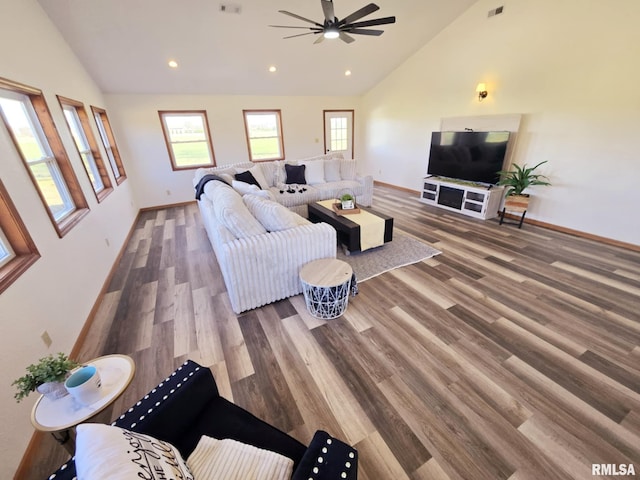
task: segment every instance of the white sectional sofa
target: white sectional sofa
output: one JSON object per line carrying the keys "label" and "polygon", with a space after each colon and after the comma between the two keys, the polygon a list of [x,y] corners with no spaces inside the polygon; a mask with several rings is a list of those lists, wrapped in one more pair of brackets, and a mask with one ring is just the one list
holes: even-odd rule
{"label": "white sectional sofa", "polygon": [[[373,177],[369,175],[359,175],[356,170],[356,160],[344,159],[342,153],[332,153],[298,160],[277,161],[269,162],[252,162],[240,163],[205,169],[196,170],[195,183],[206,174],[214,174],[223,177],[230,183],[235,179],[235,174],[242,171],[250,170],[261,184],[262,189],[268,190],[273,195],[274,200],[306,218],[308,204],[317,201],[335,198],[342,193],[349,192],[355,195],[357,204],[364,206],[371,206],[373,194]],[[305,165],[305,183],[287,183],[287,167]]]}
{"label": "white sectional sofa", "polygon": [[[310,261],[323,258],[335,258],[337,245],[336,231],[326,223],[312,224],[307,219],[307,203],[333,198],[346,191],[354,194],[359,205],[370,206],[372,202],[373,186],[372,176],[357,176],[355,160],[344,160],[341,154],[328,154],[296,161],[251,163],[242,163],[213,168],[197,170],[193,180],[204,225],[220,266],[233,310],[238,313],[301,293],[302,289],[299,274],[301,267]],[[246,170],[252,173],[251,177],[260,187],[236,179],[236,174],[246,177]],[[304,182],[290,183],[293,173],[299,174],[304,163]],[[203,177],[212,175],[220,179],[202,182]]]}
{"label": "white sectional sofa", "polygon": [[234,313],[239,313],[301,293],[302,289],[299,274],[301,267],[308,262],[322,258],[336,258],[336,231],[326,223],[314,224],[278,203],[258,195],[248,194],[243,196],[228,185],[219,181],[208,181],[198,202],[204,225],[218,261]]}

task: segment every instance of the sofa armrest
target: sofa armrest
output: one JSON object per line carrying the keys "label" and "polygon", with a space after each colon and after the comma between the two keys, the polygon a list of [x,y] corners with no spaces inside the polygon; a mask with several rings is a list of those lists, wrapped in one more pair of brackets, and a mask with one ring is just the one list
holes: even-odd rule
{"label": "sofa armrest", "polygon": [[[201,415],[202,411],[207,408],[212,401],[220,395],[211,371],[190,360],[188,360],[111,424],[125,429],[147,434],[173,444],[183,455],[187,454],[181,446],[184,442],[185,432]],[[62,466],[48,478],[58,480],[73,480],[76,476],[75,464],[73,458]]]}
{"label": "sofa armrest", "polygon": [[372,205],[373,197],[373,175],[368,175],[362,176],[358,175],[355,180],[363,185],[364,189],[363,194],[358,196],[357,199],[358,204],[368,207]]}
{"label": "sofa armrest", "polygon": [[225,282],[233,310],[237,313],[254,308],[300,293],[302,288],[299,278],[299,272],[302,266],[311,261],[323,258],[336,258],[337,240],[335,229],[328,224],[319,223],[298,226],[287,230],[268,233],[247,238],[235,240],[219,246],[216,253]]}
{"label": "sofa armrest", "polygon": [[342,480],[346,479],[357,480],[358,460],[358,454],[357,450],[341,441],[330,436],[327,432],[319,430],[316,433],[294,473],[291,480]]}

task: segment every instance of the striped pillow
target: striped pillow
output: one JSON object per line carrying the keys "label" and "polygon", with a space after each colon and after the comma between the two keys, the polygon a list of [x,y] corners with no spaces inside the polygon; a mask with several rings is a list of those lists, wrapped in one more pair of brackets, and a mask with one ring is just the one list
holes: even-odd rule
{"label": "striped pillow", "polygon": [[230,439],[220,440],[206,436],[202,436],[198,444],[187,460],[187,465],[196,479],[254,480],[289,480],[292,474],[293,466],[293,460],[274,452],[262,449]]}

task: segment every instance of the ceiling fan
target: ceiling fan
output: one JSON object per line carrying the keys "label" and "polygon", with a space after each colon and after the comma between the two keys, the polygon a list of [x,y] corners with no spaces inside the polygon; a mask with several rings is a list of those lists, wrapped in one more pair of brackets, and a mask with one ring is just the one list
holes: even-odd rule
{"label": "ceiling fan", "polygon": [[310,32],[283,37],[284,38],[292,38],[307,35],[316,35],[321,34],[313,44],[321,43],[325,38],[339,38],[347,43],[351,43],[356,40],[350,35],[353,34],[379,36],[383,33],[383,30],[363,28],[368,27],[395,23],[395,16],[362,21],[356,21],[380,9],[377,5],[371,3],[347,16],[340,20],[334,15],[334,6],[332,0],[320,0],[325,18],[323,22],[319,23],[309,19],[284,10],[279,10],[279,12],[314,25],[314,27],[270,25],[271,27],[280,28],[305,29],[310,30]]}

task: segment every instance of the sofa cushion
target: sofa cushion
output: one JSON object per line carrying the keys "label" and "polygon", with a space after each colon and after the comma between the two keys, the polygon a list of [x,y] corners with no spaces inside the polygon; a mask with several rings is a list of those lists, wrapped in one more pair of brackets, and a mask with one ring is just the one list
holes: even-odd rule
{"label": "sofa cushion", "polygon": [[278,181],[279,172],[282,168],[282,161],[265,161],[258,164],[261,170],[266,182],[269,187],[275,186]]}
{"label": "sofa cushion", "polygon": [[356,161],[351,159],[347,160],[343,159],[344,160],[340,160],[341,168],[341,176],[342,180],[356,180]]}
{"label": "sofa cushion", "polygon": [[254,184],[250,184],[237,180],[233,180],[231,185],[234,189],[238,193],[243,196],[249,194],[257,195],[271,200],[275,200],[273,193],[269,190],[261,190],[258,186]]}
{"label": "sofa cushion", "polygon": [[[236,169],[236,174],[235,176],[236,180],[244,181],[247,183],[252,183],[258,185],[262,189],[266,189],[270,186],[265,178],[260,165],[256,165],[248,169],[242,168]],[[249,172],[251,175],[251,177],[247,176],[245,172]],[[254,181],[249,181],[252,176]],[[245,178],[237,176],[240,175]]]}
{"label": "sofa cushion", "polygon": [[292,212],[282,205],[280,203],[254,195],[245,195],[243,199],[252,215],[257,219],[266,230],[270,232],[286,230],[300,225],[307,224],[307,220]]}
{"label": "sofa cushion", "polygon": [[75,462],[78,479],[104,480],[127,480],[135,478],[147,478],[151,479],[170,478],[181,478],[185,480],[194,480],[194,477],[177,449],[171,444],[150,436],[113,426],[101,424],[89,423],[78,425],[76,429],[76,441]]}
{"label": "sofa cushion", "polygon": [[325,181],[328,182],[340,181],[342,179],[340,169],[340,159],[332,159],[330,160],[324,160],[324,173]]}
{"label": "sofa cushion", "polygon": [[220,440],[206,436],[202,436],[196,448],[188,458],[187,463],[196,479],[231,479],[254,480],[290,480],[294,461],[273,451],[262,449],[227,438]]}
{"label": "sofa cushion", "polygon": [[301,163],[301,165],[305,165],[305,175],[306,183],[312,185],[321,183],[325,183],[324,164],[324,160],[315,160],[317,161],[312,161]]}
{"label": "sofa cushion", "polygon": [[305,173],[306,165],[295,165],[285,164],[286,179],[285,182],[287,184],[306,184]]}
{"label": "sofa cushion", "polygon": [[241,196],[230,187],[220,183],[214,190],[205,192],[212,202],[215,216],[236,238],[246,238],[265,233],[267,232],[257,219],[253,216],[244,203]]}

